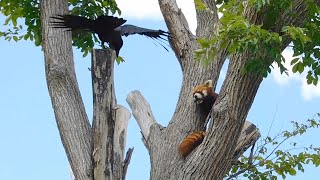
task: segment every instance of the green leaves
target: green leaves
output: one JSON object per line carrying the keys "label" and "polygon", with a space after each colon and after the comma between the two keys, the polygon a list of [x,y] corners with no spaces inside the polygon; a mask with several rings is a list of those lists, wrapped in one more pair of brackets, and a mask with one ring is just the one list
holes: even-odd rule
{"label": "green leaves", "polygon": [[295,64],[292,69],[293,73],[299,72],[300,74],[304,71],[304,67],[303,63],[299,62]]}
{"label": "green leaves", "polygon": [[[25,40],[29,40],[34,41],[36,46],[40,46],[42,38],[41,34],[40,9],[38,0],[0,0],[0,13],[6,16],[5,21],[3,25],[8,28],[8,29],[0,33],[0,38],[3,37],[4,39],[9,41],[13,39],[14,41]],[[71,8],[71,14],[79,15],[90,18],[95,18],[102,14],[107,14],[110,12],[113,14],[117,12],[120,14],[121,12],[117,6],[116,2],[113,0],[100,0],[90,1],[68,0],[68,3]],[[91,50],[99,41],[95,34],[83,32],[81,33],[73,33],[73,45],[81,49],[85,57]]]}
{"label": "green leaves", "polygon": [[[116,3],[114,0],[106,0],[86,1],[72,0],[68,0],[68,2],[69,6],[73,7],[70,11],[71,14],[76,15],[80,15],[91,19],[95,19],[96,18],[100,15],[107,14],[110,12],[114,15],[117,11],[120,15],[122,13],[121,12]],[[80,32],[74,32],[72,33],[73,45],[74,46],[78,48],[83,52],[83,56],[85,56],[91,51],[95,44],[97,44],[101,45],[99,40],[96,34],[88,32],[82,32],[84,31]]]}
{"label": "green leaves", "polygon": [[[295,58],[291,62],[293,73],[305,74],[302,72],[307,71],[306,75],[307,83],[317,85],[320,74],[320,35],[320,9],[315,2],[315,0],[306,0],[307,6],[307,12],[308,16],[303,26],[297,27],[291,25],[283,26],[280,34],[272,31],[278,22],[279,15],[286,11],[288,15],[295,17],[297,15],[290,12],[294,5],[292,0],[273,1],[267,0],[248,0],[248,7],[255,7],[259,14],[263,20],[263,24],[259,25],[252,24],[249,20],[245,19],[243,15],[245,12],[243,3],[235,0],[219,1],[222,4],[218,11],[224,15],[220,18],[220,22],[214,32],[211,39],[199,39],[198,42],[201,47],[195,51],[195,59],[206,65],[212,62],[216,57],[219,49],[226,49],[230,57],[234,54],[251,53],[252,57],[247,63],[243,69],[243,73],[254,73],[266,77],[271,71],[271,65],[274,61],[279,68],[281,73],[287,73],[288,71],[284,65],[285,58],[281,55],[284,44],[283,37],[292,41],[293,49]],[[199,8],[204,8],[200,3]]]}
{"label": "green leaves", "polygon": [[[273,33],[263,29],[260,25],[256,25],[252,24],[242,16],[239,16],[226,12],[220,20],[221,24],[220,28],[214,34],[213,39],[199,39],[198,42],[202,48],[195,51],[195,59],[207,64],[211,62],[211,59],[214,59],[219,48],[227,48],[229,55],[239,53],[250,52],[253,54],[257,54],[257,56],[248,61],[243,70],[243,72],[248,73],[257,73],[265,77],[271,72],[270,64],[271,64],[269,59],[273,59],[278,65],[281,69],[281,72],[286,72],[286,69],[283,65],[284,59],[281,54],[281,50],[282,38],[278,33]],[[266,49],[263,53],[258,51],[262,49]]]}
{"label": "green leaves", "polygon": [[317,168],[320,164],[320,148],[312,145],[301,147],[301,144],[297,145],[299,142],[293,142],[289,144],[293,147],[289,147],[288,149],[280,149],[282,145],[295,137],[304,135],[305,133],[314,128],[320,128],[320,114],[318,114],[317,120],[313,119],[307,120],[306,123],[302,124],[296,122],[292,122],[293,127],[293,131],[285,131],[278,135],[272,138],[270,137],[266,137],[254,152],[254,156],[248,157],[245,156],[240,158],[240,163],[233,166],[227,176],[228,178],[232,177],[242,179],[241,176],[246,177],[246,179],[277,179],[280,175],[284,180],[288,175],[293,176],[297,175],[297,171],[304,172],[304,165],[308,164],[312,164]]}
{"label": "green leaves", "polygon": [[201,1],[203,0],[194,0],[194,3],[197,9],[202,10],[207,10],[208,9],[206,5]]}
{"label": "green leaves", "polygon": [[[300,56],[300,59],[296,58],[292,60],[291,65],[293,65],[292,71],[295,73],[298,72],[302,74],[306,68],[308,70],[306,75],[307,83],[317,85],[320,74],[320,61],[319,63],[320,53],[319,48],[320,42],[320,38],[318,35],[320,32],[320,23],[319,19],[316,15],[312,15],[310,18],[312,22],[307,22],[304,28],[288,26],[283,27],[282,31],[287,35],[291,37],[293,45],[294,56]],[[319,7],[315,6],[316,5],[312,4],[308,6],[313,11],[319,11]]]}
{"label": "green leaves", "polygon": [[125,61],[121,56],[118,56],[116,59],[117,64],[119,65],[121,63]]}
{"label": "green leaves", "polygon": [[[41,44],[41,37],[40,22],[39,15],[40,17],[39,6],[39,2],[35,0],[26,0],[22,1],[12,0],[4,0],[0,2],[0,12],[7,17],[6,18],[4,24],[8,29],[0,35],[0,37],[4,37],[5,40],[10,40],[12,39],[17,42],[22,39],[26,40],[28,39],[35,40],[35,45],[38,46]],[[24,19],[24,23],[26,26],[22,25],[23,21],[20,19]],[[27,28],[28,29],[22,29]]]}

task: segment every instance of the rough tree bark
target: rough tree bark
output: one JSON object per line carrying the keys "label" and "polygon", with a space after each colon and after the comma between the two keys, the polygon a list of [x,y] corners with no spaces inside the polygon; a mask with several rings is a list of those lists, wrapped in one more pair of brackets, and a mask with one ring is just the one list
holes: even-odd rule
{"label": "rough tree bark", "polygon": [[49,17],[58,14],[68,14],[68,8],[67,1],[63,0],[42,0],[41,4],[42,44],[45,60],[47,83],[61,139],[64,146],[75,180],[87,180],[94,179],[98,180],[111,179],[124,179],[133,149],[130,148],[125,159],[124,154],[128,121],[130,117],[129,111],[121,105],[117,105],[114,90],[113,67],[115,58],[115,54],[113,50],[93,50],[92,67],[92,85],[94,101],[93,118],[93,123],[91,128],[80,93],[76,77],[73,60],[71,32],[59,29],[50,28],[49,23]]}
{"label": "rough tree bark", "polygon": [[92,179],[92,160],[91,156],[92,148],[92,132],[88,118],[86,114],[76,78],[73,59],[71,32],[63,32],[63,30],[49,28],[49,17],[55,14],[64,14],[68,13],[67,5],[67,1],[49,0],[42,0],[41,5],[42,35],[42,45],[44,52],[47,84],[53,107],[57,124],[59,129],[61,139],[67,154],[72,170],[75,175],[76,179]]}

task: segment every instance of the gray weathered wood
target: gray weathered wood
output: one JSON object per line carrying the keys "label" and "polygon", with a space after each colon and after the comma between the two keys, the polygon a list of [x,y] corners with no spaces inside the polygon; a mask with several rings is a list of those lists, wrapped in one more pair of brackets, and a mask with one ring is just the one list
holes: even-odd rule
{"label": "gray weathered wood", "polygon": [[[126,140],[128,124],[128,122],[131,116],[131,114],[128,110],[128,109],[123,106],[117,104],[116,111],[115,129],[114,134],[114,171],[114,175],[115,179],[121,179],[126,176],[125,175],[127,170],[127,168],[130,162],[130,159],[129,160],[125,160],[124,153],[125,155]],[[123,167],[125,163],[127,163],[125,168]],[[133,148],[131,152],[129,148],[129,150],[132,154]],[[132,158],[130,153],[130,157],[127,158]],[[115,168],[119,168],[120,169],[115,169]]]}
{"label": "gray weathered wood", "polygon": [[125,180],[128,167],[128,166],[130,162],[131,158],[134,148],[129,148],[126,154],[126,156],[123,163],[123,167],[122,180]]}
{"label": "gray weathered wood", "polygon": [[93,49],[92,54],[92,64],[91,68],[92,76],[93,98],[93,156],[93,167],[94,179],[102,180],[107,179],[113,179],[114,147],[113,148],[114,142],[115,123],[116,115],[116,100],[115,95],[113,74],[114,64],[115,55],[113,50],[109,49],[103,50]]}
{"label": "gray weathered wood", "polygon": [[123,171],[124,155],[128,122],[131,115],[129,111],[124,107],[120,105],[116,105],[116,98],[115,96],[113,72],[114,68],[115,52],[111,49],[94,49],[92,53],[92,65],[91,69],[92,73],[93,101],[93,138],[94,142],[93,157],[93,169],[94,179],[100,180],[109,179],[121,179],[123,176]]}
{"label": "gray weathered wood", "polygon": [[40,2],[41,21],[42,29],[42,47],[44,51],[45,66],[48,89],[52,104],[61,139],[74,174],[77,180],[88,180],[92,179],[92,161],[91,157],[92,149],[92,142],[91,129],[90,125],[81,96],[76,78],[73,59],[72,46],[71,32],[66,31],[59,29],[54,29],[49,27],[49,17],[58,14],[64,14],[68,13],[67,1],[61,0],[44,0]]}
{"label": "gray weathered wood", "polygon": [[156,123],[156,121],[153,115],[151,108],[149,104],[139,91],[132,91],[127,97],[127,101],[130,106],[132,110],[132,113],[136,120],[140,128],[145,140],[147,140],[149,136],[151,126]]}
{"label": "gray weathered wood", "polygon": [[255,144],[258,139],[259,139],[261,135],[259,131],[255,125],[247,120],[244,124],[241,131],[240,135],[237,141],[237,145],[235,149],[234,156],[234,160],[232,161],[237,161],[240,156],[242,156],[245,151],[250,147]]}
{"label": "gray weathered wood", "polygon": [[125,147],[126,143],[126,139],[128,123],[131,116],[131,114],[128,110],[128,109],[121,105],[117,105],[116,110],[115,132],[114,135],[114,151],[118,154],[120,155],[120,159],[123,160],[124,160]]}

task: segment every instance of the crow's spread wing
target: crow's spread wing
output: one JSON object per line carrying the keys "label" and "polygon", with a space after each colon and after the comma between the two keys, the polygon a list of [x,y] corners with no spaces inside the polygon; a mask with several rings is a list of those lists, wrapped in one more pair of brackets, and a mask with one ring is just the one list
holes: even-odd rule
{"label": "crow's spread wing", "polygon": [[53,20],[57,20],[55,21],[50,21],[51,27],[56,28],[67,28],[70,30],[77,30],[94,31],[95,29],[95,21],[84,17],[71,15],[58,15],[50,17]]}
{"label": "crow's spread wing", "polygon": [[111,16],[99,16],[96,20],[92,20],[84,17],[72,15],[58,15],[50,17],[50,18],[56,21],[50,21],[51,27],[56,28],[67,28],[73,30],[82,30],[94,32],[109,32],[114,30],[115,28],[120,26],[126,22],[123,18],[119,18]]}
{"label": "crow's spread wing", "polygon": [[119,18],[111,16],[100,16],[96,19],[96,23],[98,27],[99,25],[99,28],[110,29],[108,30],[113,30],[118,27],[125,23],[127,21],[122,18]]}
{"label": "crow's spread wing", "polygon": [[[127,24],[122,26],[121,26],[115,29],[116,31],[120,31],[120,34],[126,36],[136,34],[144,35],[153,39],[162,40],[168,41],[163,37],[171,38],[170,33],[167,32],[162,30],[156,30],[144,28],[132,25]],[[168,51],[166,47],[164,47],[160,42],[159,44],[163,47]]]}

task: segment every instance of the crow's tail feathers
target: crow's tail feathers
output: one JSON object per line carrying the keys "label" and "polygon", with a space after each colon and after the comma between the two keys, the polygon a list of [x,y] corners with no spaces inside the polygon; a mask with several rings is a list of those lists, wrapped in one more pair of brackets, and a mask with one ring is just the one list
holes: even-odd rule
{"label": "crow's tail feathers", "polygon": [[126,24],[115,29],[116,31],[120,31],[120,34],[126,36],[132,35],[133,34],[137,34],[144,35],[155,40],[160,45],[165,49],[168,51],[168,50],[163,44],[164,42],[162,41],[168,41],[169,37],[170,39],[171,37],[170,33],[162,30],[156,30],[144,28],[132,25]]}
{"label": "crow's tail feathers", "polygon": [[159,38],[165,40],[167,40],[162,37],[172,38],[171,37],[170,33],[162,30],[157,30],[144,28],[128,24],[121,26],[115,29],[116,31],[120,31],[120,34],[126,36],[134,34],[138,34],[147,36],[153,38]]}
{"label": "crow's tail feathers", "polygon": [[148,37],[154,40],[153,43],[153,44],[157,46],[158,45],[159,45],[165,49],[165,50],[169,52],[168,48],[166,47],[170,47],[167,41],[168,40],[161,37],[160,38]]}
{"label": "crow's tail feathers", "polygon": [[54,20],[49,22],[51,27],[56,28],[66,28],[70,30],[80,30],[91,31],[91,32],[95,30],[95,25],[94,20],[86,19],[88,18],[78,16],[70,15],[56,15],[49,18],[52,20]]}
{"label": "crow's tail feathers", "polygon": [[[151,38],[156,42],[158,43],[154,45],[160,44],[159,45],[161,46],[167,51],[169,52],[168,47],[167,49],[168,46],[169,47],[168,40],[168,39],[172,38],[169,32],[164,31],[162,30],[158,30],[158,34],[154,33],[148,34],[144,34],[147,36]],[[167,46],[167,47],[166,46],[165,48],[165,44]],[[166,37],[168,38],[163,38]]]}

